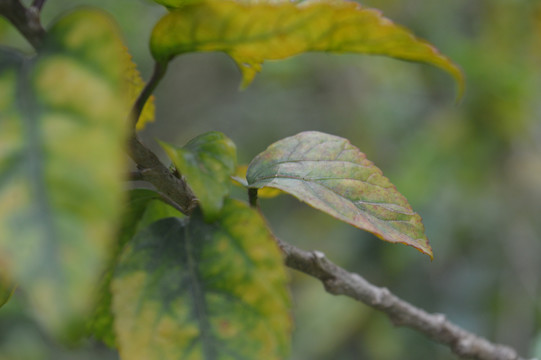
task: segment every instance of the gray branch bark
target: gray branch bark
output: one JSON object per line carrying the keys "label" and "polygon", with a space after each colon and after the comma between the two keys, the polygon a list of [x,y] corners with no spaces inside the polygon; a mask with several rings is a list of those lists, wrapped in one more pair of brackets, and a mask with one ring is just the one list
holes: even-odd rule
{"label": "gray branch bark", "polygon": [[515,350],[507,346],[493,343],[479,336],[465,330],[447,320],[444,314],[430,314],[425,311],[414,306],[392,294],[388,289],[375,286],[359,275],[347,271],[328,260],[323,253],[317,251],[309,252],[299,249],[288,243],[278,240],[280,246],[285,255],[285,262],[288,267],[295,269],[320,280],[328,293],[335,295],[344,295],[352,298],[386,314],[395,325],[409,327],[444,345],[448,346],[454,353],[463,358],[470,358],[480,360],[526,360],[517,354]]}

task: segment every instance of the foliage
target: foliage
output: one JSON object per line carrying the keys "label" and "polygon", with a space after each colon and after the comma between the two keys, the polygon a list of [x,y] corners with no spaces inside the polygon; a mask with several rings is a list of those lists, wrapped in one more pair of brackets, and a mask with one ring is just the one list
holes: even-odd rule
{"label": "foliage", "polygon": [[248,186],[254,188],[273,187],[291,194],[314,207],[350,224],[373,233],[385,241],[405,243],[432,257],[432,251],[426,238],[420,216],[413,211],[405,199],[373,163],[367,160],[365,155],[343,138],[317,132],[304,132],[275,143],[255,158],[250,164],[246,175]]}
{"label": "foliage", "polygon": [[[0,254],[3,286],[16,282],[42,325],[59,338],[80,336],[83,321],[92,322],[91,333],[118,348],[122,359],[153,358],[285,358],[291,329],[288,311],[289,301],[281,257],[261,213],[230,197],[230,177],[234,174],[237,162],[235,144],[221,132],[205,133],[181,147],[161,143],[173,164],[172,174],[186,180],[198,199],[199,208],[182,218],[167,198],[157,193],[128,194],[121,188],[127,169],[123,154],[126,135],[131,128],[128,105],[144,88],[111,19],[101,12],[85,9],[64,16],[48,30],[44,45],[30,58],[10,49],[0,51]],[[304,4],[227,1],[163,2],[171,11],[159,21],[151,35],[151,54],[165,68],[176,55],[199,51],[223,51],[233,58],[243,73],[243,86],[250,82],[266,60],[275,60],[310,51],[376,54],[429,63],[449,71],[462,89],[462,75],[456,66],[427,43],[381,16],[379,12],[345,1],[308,2]],[[432,256],[420,217],[378,168],[345,139],[321,133],[307,132],[274,143],[251,162],[244,182],[255,202],[257,189],[268,187],[278,188],[343,221],[373,233],[387,241],[407,243]],[[154,119],[150,102],[137,124],[138,130]],[[92,310],[91,299],[99,299]]]}
{"label": "foliage", "polygon": [[126,162],[123,155],[126,127],[125,114],[129,107],[125,97],[126,87],[121,76],[123,69],[122,57],[123,49],[117,31],[108,18],[95,10],[69,14],[52,26],[42,50],[35,58],[27,59],[19,54],[2,52],[2,70],[0,90],[2,94],[0,135],[2,146],[0,200],[0,242],[2,270],[25,291],[39,320],[53,332],[68,336],[80,327],[92,305],[92,295],[113,239],[122,197],[122,180]]}
{"label": "foliage", "polygon": [[176,148],[164,143],[162,145],[171,160],[178,171],[184,175],[191,186],[200,203],[200,205],[208,220],[210,221],[218,217],[222,207],[224,198],[229,194],[229,180],[236,168],[236,148],[233,142],[223,134],[218,132],[211,132],[198,136],[192,140],[182,148]]}
{"label": "foliage", "polygon": [[242,86],[246,87],[260,70],[263,60],[281,59],[304,52],[317,51],[340,53],[346,52],[385,55],[407,60],[427,62],[445,69],[456,78],[462,93],[463,81],[461,71],[451,62],[430,45],[416,38],[407,30],[395,25],[375,10],[364,8],[353,2],[317,2],[298,5],[286,2],[246,4],[228,1],[206,1],[191,5],[186,5],[164,17],[154,28],[150,43],[152,54],[157,61],[166,62],[176,55],[196,51],[224,51],[235,60],[243,74]]}

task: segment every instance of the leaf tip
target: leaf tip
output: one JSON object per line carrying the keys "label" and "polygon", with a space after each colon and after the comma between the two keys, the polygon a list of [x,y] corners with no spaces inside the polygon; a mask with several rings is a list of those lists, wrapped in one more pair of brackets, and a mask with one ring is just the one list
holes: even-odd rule
{"label": "leaf tip", "polygon": [[430,245],[427,240],[425,244],[414,245],[415,248],[422,253],[429,256],[431,261],[435,260],[434,259],[434,257],[432,249]]}
{"label": "leaf tip", "polygon": [[234,58],[242,74],[242,81],[240,85],[240,90],[245,90],[253,81],[257,73],[261,71],[261,64],[254,62],[244,62],[238,61]]}
{"label": "leaf tip", "polygon": [[466,89],[464,76],[462,75],[458,81],[457,79],[457,87],[455,99],[455,104],[458,105],[462,102],[464,95]]}
{"label": "leaf tip", "polygon": [[423,253],[429,256],[431,261],[431,263],[434,259],[434,257],[431,247],[428,247],[428,250],[423,251]]}
{"label": "leaf tip", "polygon": [[460,67],[453,63],[451,63],[451,67],[448,70],[455,81],[456,85],[456,89],[455,102],[457,105],[462,101],[466,88],[466,83],[464,74]]}

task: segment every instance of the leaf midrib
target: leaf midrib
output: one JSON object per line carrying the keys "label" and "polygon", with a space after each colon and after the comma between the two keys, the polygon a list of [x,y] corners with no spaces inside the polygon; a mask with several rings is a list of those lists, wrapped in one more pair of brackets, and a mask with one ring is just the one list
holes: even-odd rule
{"label": "leaf midrib", "polygon": [[[30,79],[30,68],[35,65],[33,61],[25,61],[19,72],[19,78],[17,84],[18,101],[17,104],[21,113],[21,118],[25,126],[25,134],[28,140],[24,152],[28,163],[27,174],[33,197],[36,199],[34,208],[36,209],[38,221],[42,224],[44,230],[42,236],[45,245],[40,249],[47,254],[43,257],[50,260],[45,264],[38,264],[39,267],[45,265],[47,270],[53,274],[57,284],[66,282],[66,274],[61,271],[58,249],[58,231],[54,224],[53,214],[55,212],[49,197],[50,189],[47,189],[47,181],[44,167],[45,161],[45,146],[43,140],[40,117],[37,110],[39,108],[33,95]],[[42,268],[38,270],[42,273],[45,269]],[[58,304],[61,308],[66,304]]]}
{"label": "leaf midrib", "polygon": [[[227,47],[234,47],[242,45],[266,41],[277,36],[277,33],[290,33],[298,28],[302,28],[307,23],[311,22],[313,18],[320,15],[320,11],[298,20],[289,26],[282,29],[278,32],[274,29],[268,31],[260,34],[245,37],[239,36],[236,38],[226,39],[218,37],[201,41],[196,41],[193,32],[190,35],[190,43],[183,46],[176,47],[178,50],[177,54],[190,51],[209,44],[216,43],[224,44],[224,49],[219,49],[226,52],[231,51],[231,49],[227,49]],[[226,31],[223,28],[222,33]],[[174,14],[170,14],[171,17]],[[231,11],[237,10],[235,9]]]}
{"label": "leaf midrib", "polygon": [[[282,178],[287,178],[304,182],[310,184],[315,184],[325,188],[326,189],[336,195],[348,202],[352,204],[362,213],[363,217],[370,217],[383,222],[406,223],[410,223],[404,220],[386,219],[379,218],[378,216],[369,213],[359,208],[351,199],[347,198],[325,185],[321,183],[291,176],[292,177],[284,177],[286,176],[281,176],[269,177],[269,179]],[[393,203],[383,202],[382,203],[370,202],[370,205],[385,207],[385,205],[397,205]],[[412,213],[412,214],[400,212],[387,208],[386,209],[394,213],[412,216],[416,216],[416,213]],[[317,197],[324,203],[330,206],[327,202],[320,198],[319,193],[315,192],[310,186],[309,188],[313,193]],[[275,185],[265,185],[267,186],[276,188],[283,191],[289,192],[289,191]],[[333,206],[331,206],[340,216],[344,216],[343,212],[337,209]],[[364,182],[364,181],[357,179],[348,179],[353,180]],[[384,189],[388,189],[377,185],[373,185]],[[343,178],[337,178],[337,180],[341,180]],[[408,235],[405,235],[410,238],[412,238]],[[346,222],[351,223],[349,220]],[[353,222],[352,225],[356,226]]]}
{"label": "leaf midrib", "polygon": [[196,317],[200,330],[200,337],[202,352],[205,360],[216,360],[217,356],[215,349],[211,344],[217,340],[212,336],[211,327],[208,318],[206,299],[201,286],[201,278],[200,278],[197,266],[197,261],[191,241],[191,235],[189,230],[190,224],[185,227],[185,234],[184,247],[186,255],[186,259],[187,271],[190,284],[190,289],[194,305],[193,304]]}

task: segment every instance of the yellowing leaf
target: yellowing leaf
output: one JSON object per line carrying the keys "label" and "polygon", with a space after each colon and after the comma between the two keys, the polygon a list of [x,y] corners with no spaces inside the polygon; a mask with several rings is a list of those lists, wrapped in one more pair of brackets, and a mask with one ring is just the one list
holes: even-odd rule
{"label": "yellowing leaf", "polygon": [[172,11],[161,19],[155,27],[151,37],[151,51],[157,61],[166,62],[175,56],[185,53],[199,51],[222,51],[228,54],[235,60],[243,74],[242,86],[246,86],[251,82],[265,60],[278,60],[302,53],[316,51],[338,53],[355,53],[383,55],[410,61],[424,62],[441,68],[450,73],[458,83],[460,95],[463,88],[463,76],[459,68],[427,42],[414,37],[410,31],[393,23],[376,10],[363,7],[357,3],[348,1],[316,2],[309,2],[301,4],[283,3],[254,3],[248,4],[229,1],[211,1],[181,7]]}
{"label": "yellowing leaf", "polygon": [[273,187],[289,193],[312,206],[356,227],[370,232],[387,241],[409,245],[432,257],[432,250],[425,235],[421,217],[413,211],[406,199],[372,162],[368,161],[363,153],[353,146],[345,139],[331,135],[313,131],[300,133],[274,143],[250,162],[247,174],[248,185],[254,188]]}
{"label": "yellowing leaf", "polygon": [[[189,4],[199,3],[205,0],[152,0],[155,2],[164,6],[169,9],[177,9]],[[238,0],[238,2],[243,3],[257,3],[259,2],[264,3],[272,3],[287,2],[290,0]],[[294,2],[299,2],[303,0],[297,0]]]}
{"label": "yellowing leaf", "polygon": [[186,4],[197,2],[200,0],[155,0],[153,1],[164,6],[168,8],[178,8]]}
{"label": "yellowing leaf", "polygon": [[[74,13],[51,29],[49,33],[53,40],[49,43],[49,49],[52,50],[59,46],[59,51],[66,43],[70,46],[73,53],[90,58],[106,74],[116,74],[120,71],[123,76],[125,90],[127,98],[127,103],[124,98],[122,101],[126,107],[126,113],[129,113],[129,108],[133,104],[143,88],[145,84],[119,34],[113,39],[108,39],[107,31],[99,31],[98,27],[104,25],[106,30],[114,26],[112,19],[105,18],[95,24],[96,29],[85,21],[78,21],[85,14],[78,13]],[[145,104],[137,125],[137,130],[142,130],[147,123],[154,121],[154,115],[155,109],[153,96]],[[114,42],[116,48],[112,51],[101,48],[101,41],[107,41]],[[95,31],[95,39],[87,43],[83,43],[85,35],[91,31]],[[65,30],[74,28],[77,26],[76,30],[68,32]],[[118,60],[119,55],[121,61]]]}
{"label": "yellowing leaf", "polygon": [[[145,85],[138,70],[137,70],[136,66],[126,48],[125,51],[125,77],[127,84],[129,102],[134,104]],[[142,130],[147,124],[155,121],[155,109],[154,96],[150,96],[150,97],[145,104],[137,122],[136,129],[138,131]]]}
{"label": "yellowing leaf", "polygon": [[125,95],[122,43],[117,29],[109,18],[99,11],[86,10],[74,12],[60,19],[51,29],[40,55],[31,60],[21,58],[15,63],[13,54],[0,51],[0,101],[0,266],[5,269],[28,297],[37,317],[46,328],[59,335],[75,336],[83,319],[91,309],[93,291],[108,255],[120,213],[122,201],[123,178],[126,168],[123,145],[126,139],[128,102]]}
{"label": "yellowing leaf", "polygon": [[[244,187],[248,187],[248,184],[246,180],[246,175],[248,167],[247,165],[241,165],[237,167],[234,175],[232,178],[233,183],[238,186]],[[258,190],[258,198],[271,198],[275,197],[284,193],[284,192],[278,189],[268,187],[264,187]]]}
{"label": "yellowing leaf", "polygon": [[169,217],[183,217],[183,214],[169,205],[163,202],[159,194],[152,190],[144,189],[134,189],[129,192],[128,200],[125,207],[121,225],[118,234],[116,248],[111,257],[108,268],[103,279],[99,292],[95,311],[88,325],[88,331],[98,339],[112,347],[116,346],[116,341],[113,326],[114,320],[111,307],[112,303],[112,297],[110,288],[114,267],[123,248],[133,237],[136,233],[158,220]]}
{"label": "yellowing leaf", "polygon": [[212,225],[203,221],[201,214],[194,214],[188,222],[173,218],[161,220],[137,234],[121,256],[112,285],[115,326],[121,359],[138,360],[158,359],[162,360],[255,359],[276,360],[285,358],[289,349],[291,325],[288,312],[289,298],[286,286],[286,277],[281,254],[259,213],[239,201],[227,199],[221,217]]}
{"label": "yellowing leaf", "polygon": [[232,140],[220,132],[213,131],[198,136],[191,140],[184,147],[175,147],[162,142],[161,145],[175,166],[186,179],[189,185],[197,197],[207,220],[212,221],[217,217],[222,208],[224,199],[230,192],[230,177],[234,172],[236,164],[236,147]]}

